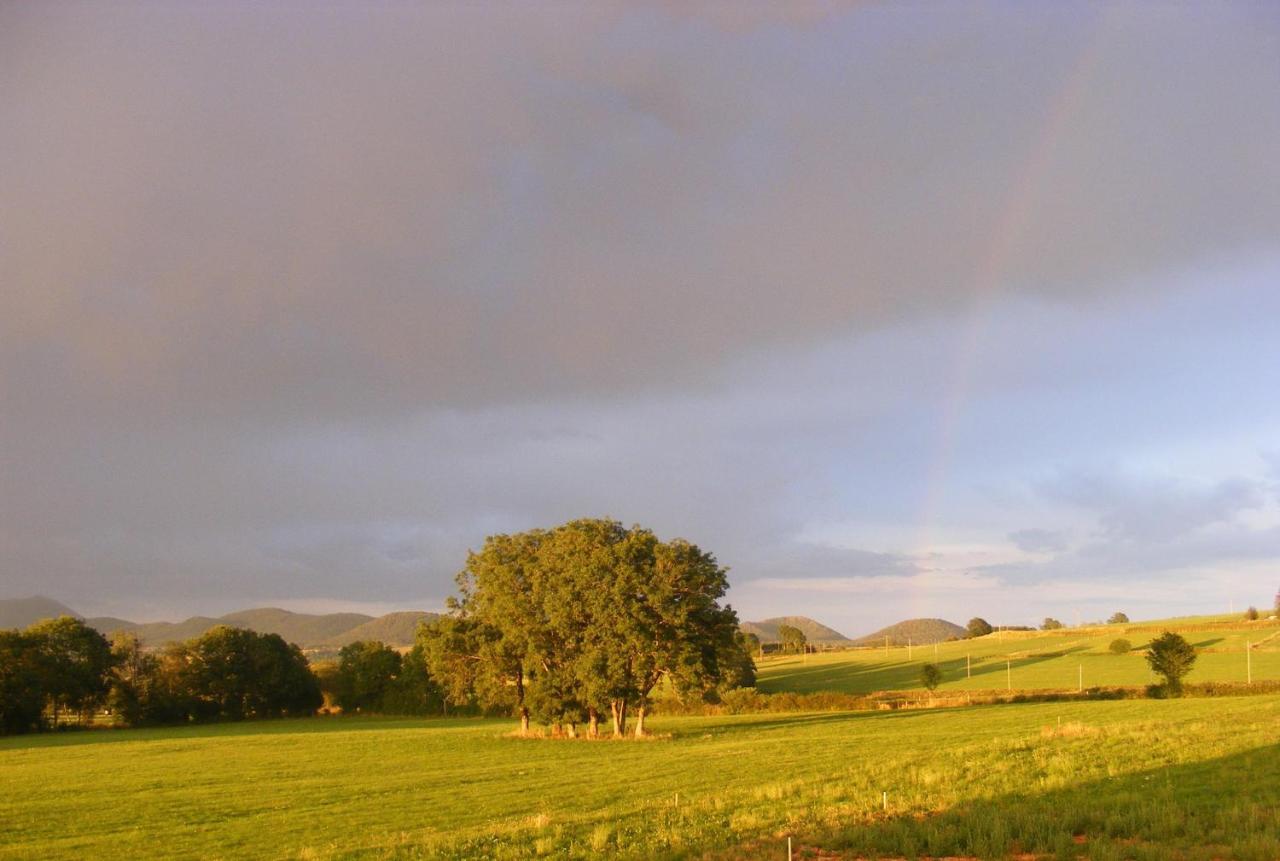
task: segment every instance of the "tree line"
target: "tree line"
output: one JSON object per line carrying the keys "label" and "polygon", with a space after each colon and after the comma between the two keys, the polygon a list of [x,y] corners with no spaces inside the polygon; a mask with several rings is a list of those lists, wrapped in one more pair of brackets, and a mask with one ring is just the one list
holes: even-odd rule
{"label": "tree line", "polygon": [[457,581],[459,594],[449,600],[450,613],[422,629],[420,639],[429,673],[450,705],[508,711],[519,718],[522,733],[535,721],[575,737],[581,724],[589,737],[599,736],[601,720],[608,716],[615,736],[626,735],[629,716],[635,714],[634,735],[644,734],[644,719],[659,691],[686,700],[715,701],[721,691],[755,684],[754,665],[734,610],[719,603],[727,588],[726,571],[711,554],[684,540],[660,541],[651,530],[606,519],[582,519],[551,529],[488,537],[480,551],[470,553]]}
{"label": "tree line", "polygon": [[108,710],[119,725],[136,726],[313,714],[323,701],[318,680],[300,650],[278,636],[225,626],[215,627],[200,637],[156,651],[144,650],[135,635],[120,633],[110,640],[78,619],[66,616],[37,623],[24,630],[0,630],[0,733],[22,733],[57,727],[73,717],[80,725],[90,724],[99,711]]}

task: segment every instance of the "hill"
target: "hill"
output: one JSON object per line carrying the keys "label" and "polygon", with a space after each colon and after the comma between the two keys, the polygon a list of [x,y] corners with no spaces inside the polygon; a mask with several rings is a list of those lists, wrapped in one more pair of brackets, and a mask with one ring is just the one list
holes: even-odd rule
{"label": "hill", "polygon": [[779,642],[778,628],[782,625],[789,625],[802,631],[809,643],[847,643],[848,637],[810,618],[801,616],[785,616],[756,621],[742,622],[740,626],[743,632],[754,634],[764,643]]}
{"label": "hill", "polygon": [[60,602],[43,596],[34,596],[25,598],[0,600],[0,629],[24,628],[40,620],[67,615],[79,618],[79,614]]}
{"label": "hill", "polygon": [[345,632],[374,620],[372,616],[356,613],[336,613],[319,615],[296,613],[278,608],[258,608],[228,614],[221,617],[219,622],[264,633],[276,633],[288,641],[302,645],[317,645]]}
{"label": "hill", "polygon": [[967,636],[967,631],[964,627],[943,619],[933,618],[903,620],[854,641],[858,645],[884,645],[887,637],[890,645],[905,645],[909,642],[920,645],[944,642],[953,638],[963,638]]}
{"label": "hill", "polygon": [[[164,621],[140,623],[117,617],[96,617],[83,619],[86,624],[108,635],[118,631],[126,631],[136,634],[144,645],[153,646],[196,638],[215,626],[224,624],[248,629],[261,633],[274,633],[302,647],[338,647],[357,640],[379,640],[393,646],[412,645],[419,621],[435,619],[437,614],[420,611],[395,612],[379,617],[358,613],[308,614],[293,612],[279,608],[255,608],[230,613],[220,617],[194,616],[179,622]],[[24,628],[42,619],[66,615],[83,618],[71,608],[60,602],[40,596],[0,601],[0,629]]]}
{"label": "hill", "polygon": [[392,645],[411,645],[414,641],[418,626],[423,621],[429,622],[438,618],[438,614],[421,611],[403,611],[392,613],[373,619],[329,639],[323,644],[337,647],[341,647],[353,642],[364,640],[380,641]]}

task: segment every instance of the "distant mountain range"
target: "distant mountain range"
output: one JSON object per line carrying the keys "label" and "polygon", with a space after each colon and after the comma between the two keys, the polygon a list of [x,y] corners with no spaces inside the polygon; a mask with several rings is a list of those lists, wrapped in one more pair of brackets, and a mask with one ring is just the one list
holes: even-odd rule
{"label": "distant mountain range", "polygon": [[[0,600],[0,628],[23,628],[41,619],[66,615],[75,616],[105,634],[123,630],[135,633],[144,644],[153,646],[195,638],[217,625],[225,624],[265,633],[275,633],[304,648],[324,649],[337,648],[359,640],[377,640],[395,646],[412,645],[419,622],[436,618],[438,614],[421,611],[394,612],[378,617],[357,613],[312,614],[297,613],[278,608],[258,608],[239,611],[218,617],[195,616],[180,622],[159,622],[139,623],[116,617],[83,617],[65,604],[38,596],[24,599]],[[809,643],[834,645],[855,643],[840,632],[802,615],[741,622],[742,631],[754,634],[766,643],[779,642],[778,627],[785,624],[801,629]],[[905,644],[909,636],[914,643],[924,644],[964,635],[964,628],[941,619],[917,619],[898,623],[855,642],[882,644],[886,634],[894,644]]]}
{"label": "distant mountain range", "polygon": [[782,625],[789,625],[803,631],[808,643],[846,643],[850,640],[842,634],[810,618],[802,616],[785,616],[756,621],[742,622],[740,626],[744,632],[754,634],[764,643],[779,642],[778,628]]}
{"label": "distant mountain range", "polygon": [[906,620],[887,627],[854,641],[858,645],[883,645],[887,638],[890,645],[905,645],[909,642],[916,645],[930,644],[967,636],[967,630],[961,626],[943,619],[931,618]]}
{"label": "distant mountain range", "polygon": [[122,630],[135,633],[145,645],[156,645],[198,637],[213,627],[225,624],[265,633],[274,633],[304,648],[337,648],[359,640],[379,640],[393,646],[411,646],[419,621],[435,619],[438,614],[421,611],[401,611],[377,617],[356,613],[312,614],[297,613],[278,608],[259,608],[239,611],[218,617],[195,616],[181,622],[161,622],[139,623],[114,617],[84,617],[58,601],[39,596],[25,599],[0,600],[0,628],[22,628],[42,619],[68,615],[83,619],[86,624],[106,634]]}

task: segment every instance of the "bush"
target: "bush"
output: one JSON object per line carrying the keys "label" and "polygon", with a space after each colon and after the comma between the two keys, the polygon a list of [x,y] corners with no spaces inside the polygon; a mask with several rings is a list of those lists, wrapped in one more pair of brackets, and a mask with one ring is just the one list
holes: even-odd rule
{"label": "bush", "polygon": [[1176,633],[1166,631],[1150,643],[1147,660],[1152,670],[1164,679],[1164,686],[1170,696],[1177,696],[1181,694],[1181,680],[1191,669],[1197,657],[1195,649],[1186,639]]}
{"label": "bush", "polygon": [[1062,629],[1064,626],[1062,622],[1051,617],[1046,617],[1043,622],[1041,628],[1046,631]]}
{"label": "bush", "polygon": [[1108,620],[1108,624],[1124,624],[1129,623],[1130,619],[1124,612],[1115,612]]}
{"label": "bush", "polygon": [[1119,655],[1125,654],[1131,651],[1132,645],[1129,640],[1123,638],[1119,638],[1112,641],[1109,646],[1109,650],[1112,654]]}
{"label": "bush", "polygon": [[922,685],[931,692],[935,690],[942,681],[942,672],[935,664],[927,663],[921,667],[920,677]]}
{"label": "bush", "polygon": [[986,620],[979,617],[975,617],[969,621],[966,627],[968,632],[969,637],[979,637],[987,635],[993,632],[993,628]]}
{"label": "bush", "polygon": [[1259,618],[1259,613],[1256,607],[1250,606],[1245,612],[1244,616],[1245,620],[1254,621]]}

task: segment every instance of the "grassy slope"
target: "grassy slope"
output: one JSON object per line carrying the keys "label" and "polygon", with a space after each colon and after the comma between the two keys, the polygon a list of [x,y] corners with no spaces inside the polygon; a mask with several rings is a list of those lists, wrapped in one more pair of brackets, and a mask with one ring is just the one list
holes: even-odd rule
{"label": "grassy slope", "polygon": [[[1179,630],[1202,651],[1188,681],[1246,681],[1245,643],[1253,642],[1252,667],[1254,680],[1280,679],[1280,624],[1264,622],[1244,623],[1237,617],[1204,617],[1045,632],[1006,632],[972,640],[944,643],[912,649],[910,660],[906,647],[855,650],[800,656],[770,656],[758,661],[760,690],[804,692],[827,690],[857,693],[921,688],[919,674],[922,663],[935,661],[945,672],[941,691],[1005,689],[1010,677],[1014,689],[1076,689],[1082,666],[1085,685],[1144,685],[1155,681],[1140,650],[1164,629]],[[1120,636],[1130,640],[1135,650],[1119,657],[1108,652],[1109,644]],[[972,678],[966,678],[966,654],[972,659]]]}
{"label": "grassy slope", "polygon": [[[801,845],[840,847],[852,853],[962,853],[993,857],[1019,849],[1076,855],[1072,834],[1086,834],[1089,857],[1280,858],[1280,751],[1274,743],[1280,720],[1280,696],[1201,700],[1034,704],[929,711],[658,719],[653,729],[675,737],[648,743],[526,741],[501,736],[511,724],[488,721],[399,721],[340,718],[158,730],[69,734],[0,740],[0,858],[321,858],[434,856],[488,858],[700,855],[718,847],[726,857],[780,858],[785,834],[796,834]],[[889,791],[889,813],[881,811],[881,791]]]}

